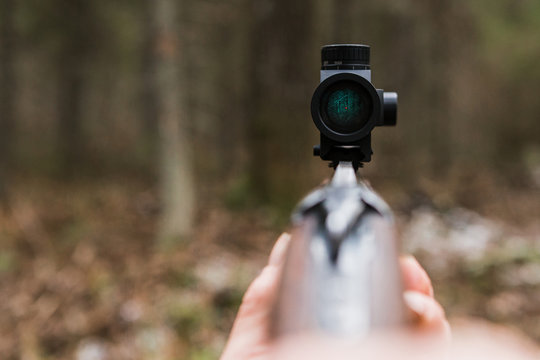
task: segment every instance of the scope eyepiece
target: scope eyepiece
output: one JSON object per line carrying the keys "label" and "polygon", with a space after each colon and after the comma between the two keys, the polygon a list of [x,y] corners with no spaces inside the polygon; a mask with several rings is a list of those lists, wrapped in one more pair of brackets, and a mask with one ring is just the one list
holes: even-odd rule
{"label": "scope eyepiece", "polygon": [[351,161],[357,164],[371,161],[371,132],[375,126],[392,126],[396,124],[397,112],[397,94],[385,92],[374,87],[371,82],[370,55],[370,48],[366,45],[345,44],[324,46],[321,50],[321,82],[313,94],[311,105],[311,112],[313,120],[321,134],[321,144],[315,147],[315,155],[319,156],[324,160],[329,160],[336,164],[340,161]]}

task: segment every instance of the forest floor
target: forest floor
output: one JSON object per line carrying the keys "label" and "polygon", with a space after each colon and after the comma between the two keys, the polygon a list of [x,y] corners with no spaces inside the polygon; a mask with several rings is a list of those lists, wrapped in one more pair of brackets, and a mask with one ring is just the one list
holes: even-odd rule
{"label": "forest floor", "polygon": [[[132,180],[108,180],[76,183],[68,185],[41,179],[20,181],[12,189],[8,206],[0,212],[0,358],[7,359],[215,359],[222,350],[243,292],[265,263],[267,255],[280,232],[268,211],[263,209],[231,211],[217,201],[200,208],[196,232],[192,241],[167,249],[159,248],[153,241],[159,210],[159,202],[153,186]],[[458,207],[442,210],[420,204],[409,210],[396,212],[405,250],[414,253],[432,276],[437,296],[451,317],[476,316],[516,328],[540,342],[540,225],[532,214],[516,223],[510,217],[489,218],[469,209]],[[488,203],[496,205],[496,199],[489,199]]]}

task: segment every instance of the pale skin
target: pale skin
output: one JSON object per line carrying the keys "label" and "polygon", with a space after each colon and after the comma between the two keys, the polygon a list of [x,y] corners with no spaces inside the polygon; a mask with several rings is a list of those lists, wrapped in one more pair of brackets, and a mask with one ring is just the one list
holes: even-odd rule
{"label": "pale skin", "polygon": [[[279,358],[284,358],[283,351],[289,351],[292,357],[296,350],[309,349],[314,348],[311,346],[304,347],[298,346],[299,342],[312,342],[312,338],[303,337],[290,342],[286,340],[278,342],[272,341],[267,331],[270,318],[271,307],[278,288],[279,278],[285,258],[286,250],[292,238],[287,234],[282,234],[274,246],[267,264],[259,275],[251,284],[245,294],[234,324],[225,350],[222,355],[221,360],[245,360],[277,358],[279,352]],[[450,336],[450,329],[443,309],[435,299],[432,284],[426,272],[414,258],[409,256],[404,256],[400,260],[405,290],[404,301],[416,316],[414,334],[427,334],[431,337],[446,341]],[[316,340],[316,344],[322,346],[321,341]],[[318,353],[316,359],[323,359]],[[331,344],[324,345],[333,348]],[[343,349],[342,343],[338,348]]]}
{"label": "pale skin", "polygon": [[302,334],[275,339],[270,338],[268,331],[272,304],[277,293],[279,280],[288,246],[291,240],[289,234],[282,234],[275,244],[267,264],[259,275],[251,284],[245,294],[221,360],[264,360],[277,359],[281,360],[306,359],[314,360],[339,359],[418,360],[422,359],[467,360],[487,359],[492,360],[527,360],[540,359],[540,352],[536,345],[523,336],[503,328],[484,323],[480,324],[468,322],[464,325],[455,325],[451,337],[449,325],[442,307],[435,299],[432,284],[426,272],[413,257],[407,256],[400,258],[400,263],[405,291],[403,300],[417,319],[406,330],[378,333],[374,334],[363,340],[349,341],[332,338],[318,334]]}

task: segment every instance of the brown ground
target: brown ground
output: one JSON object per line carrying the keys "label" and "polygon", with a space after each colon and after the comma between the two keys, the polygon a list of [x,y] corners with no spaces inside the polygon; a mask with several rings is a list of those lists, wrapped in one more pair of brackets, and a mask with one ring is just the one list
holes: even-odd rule
{"label": "brown ground", "polygon": [[[11,192],[9,207],[0,214],[0,359],[214,359],[221,350],[243,292],[264,263],[274,240],[280,233],[264,210],[230,211],[216,202],[201,209],[195,238],[188,244],[181,244],[173,249],[160,249],[152,242],[159,206],[154,188],[142,183],[116,180],[68,185],[45,181],[20,181]],[[517,326],[540,341],[540,251],[536,246],[540,238],[531,231],[522,237],[524,245],[505,257],[490,248],[478,259],[466,262],[454,257],[460,250],[441,248],[451,252],[445,268],[430,268],[434,254],[419,245],[413,249],[432,274],[439,297],[451,315],[470,314]],[[406,237],[416,238],[417,224],[429,218],[450,234],[472,224],[474,229],[478,218],[472,217],[455,226],[452,216],[420,209],[411,216],[402,216],[401,227]],[[510,247],[512,230],[504,225],[500,244]]]}

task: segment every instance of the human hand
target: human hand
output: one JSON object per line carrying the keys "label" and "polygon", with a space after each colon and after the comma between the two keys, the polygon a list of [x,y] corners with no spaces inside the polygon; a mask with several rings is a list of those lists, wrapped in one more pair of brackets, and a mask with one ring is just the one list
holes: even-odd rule
{"label": "human hand", "polygon": [[[292,344],[278,345],[273,342],[268,333],[272,305],[277,294],[280,276],[290,240],[290,235],[282,234],[274,246],[267,265],[260,274],[251,284],[245,294],[230,335],[226,348],[222,355],[221,360],[245,360],[274,358],[275,351],[281,351],[285,348],[288,353]],[[429,334],[431,338],[442,340],[449,339],[450,329],[443,310],[439,303],[433,298],[433,290],[431,282],[425,271],[412,256],[401,257],[400,262],[405,289],[404,298],[406,304],[416,316],[416,325],[413,332],[424,334]],[[294,340],[293,345],[305,342],[309,343],[314,340],[305,338],[298,341]],[[330,349],[335,345],[330,344]]]}

